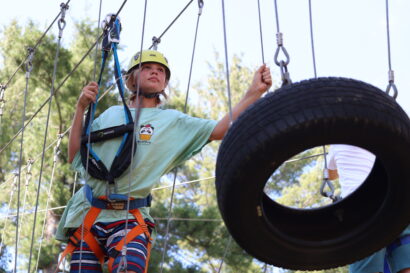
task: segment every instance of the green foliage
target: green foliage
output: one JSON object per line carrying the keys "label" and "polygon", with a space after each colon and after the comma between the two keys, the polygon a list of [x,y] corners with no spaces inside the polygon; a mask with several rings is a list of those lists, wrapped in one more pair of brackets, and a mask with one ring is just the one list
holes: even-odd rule
{"label": "green foliage", "polygon": [[[94,68],[95,53],[92,49],[80,65],[76,67],[95,42],[97,31],[88,20],[75,23],[77,30],[71,43],[60,49],[58,66],[51,108],[51,114],[43,165],[41,163],[48,104],[43,108],[25,129],[24,133],[20,183],[19,238],[18,246],[19,254],[23,259],[19,260],[19,269],[26,269],[33,231],[35,226],[32,268],[46,271],[54,268],[62,245],[54,239],[54,232],[63,208],[43,213],[46,206],[54,208],[65,205],[73,193],[81,187],[67,161],[67,131],[70,127],[77,99],[83,86],[98,75],[100,57],[98,53],[96,72]],[[219,142],[211,142],[200,153],[173,172],[163,177],[159,188],[153,191],[154,200],[151,214],[156,218],[157,236],[151,255],[150,272],[159,272],[162,265],[166,273],[193,273],[218,272],[223,261],[222,272],[239,272],[244,273],[263,272],[264,264],[257,261],[240,248],[230,236],[221,218],[216,200],[214,175],[215,163]],[[237,103],[246,91],[253,77],[254,68],[245,67],[237,55],[230,61],[230,96],[227,90],[224,65],[216,53],[215,64],[209,64],[208,82],[194,84],[190,91],[187,104],[185,104],[186,94],[175,87],[170,90],[170,98],[163,107],[177,109],[193,116],[218,120],[229,111],[228,97],[231,97],[231,107]],[[323,163],[319,158],[310,158],[285,164],[274,173],[265,189],[277,202],[294,207],[313,207],[323,205],[329,202],[318,194],[321,180],[321,170]],[[18,181],[13,174],[19,168],[20,134],[0,155],[0,204],[3,215],[9,210],[10,218],[0,218],[2,249],[0,253],[0,268],[6,268],[10,263],[11,251],[15,245]],[[48,34],[36,50],[27,91],[26,122],[50,96],[54,60],[57,47],[57,38]],[[33,46],[42,33],[33,22],[24,27],[13,22],[4,28],[0,42],[0,52],[3,62],[0,72],[0,82],[6,82],[25,58],[27,46]],[[24,64],[7,88],[4,114],[1,120],[0,148],[11,140],[21,128],[23,104],[26,86]],[[116,93],[112,91],[98,103],[97,113],[118,102]],[[111,65],[107,65],[101,92],[110,87],[114,80]],[[59,147],[60,152],[56,162],[54,157],[58,134],[64,134]],[[38,190],[40,194],[37,218],[34,224],[34,211]],[[320,152],[318,147],[296,157],[306,157]],[[170,214],[171,194],[171,185],[175,178],[176,185]],[[343,268],[324,272],[347,272]],[[28,163],[29,158],[33,160],[31,168]],[[42,185],[38,188],[40,177]]]}

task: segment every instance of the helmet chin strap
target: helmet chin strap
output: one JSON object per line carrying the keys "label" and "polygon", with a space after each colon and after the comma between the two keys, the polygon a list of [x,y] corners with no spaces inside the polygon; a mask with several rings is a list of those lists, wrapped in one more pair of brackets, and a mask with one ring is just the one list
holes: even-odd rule
{"label": "helmet chin strap", "polygon": [[160,97],[158,96],[162,93],[160,92],[150,93],[140,92],[140,94],[139,95],[144,97],[147,98],[153,98]]}
{"label": "helmet chin strap", "polygon": [[[143,96],[145,98],[156,98],[160,96],[160,95],[163,91],[163,90],[159,92],[150,93],[144,92],[142,89],[141,91],[140,89],[139,96]],[[132,92],[135,94],[137,94],[137,92]]]}

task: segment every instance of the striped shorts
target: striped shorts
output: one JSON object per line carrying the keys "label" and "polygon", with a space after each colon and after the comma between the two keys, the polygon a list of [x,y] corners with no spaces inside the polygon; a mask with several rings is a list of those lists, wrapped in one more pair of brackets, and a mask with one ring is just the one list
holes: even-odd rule
{"label": "striped shorts", "polygon": [[[125,232],[125,220],[120,221],[105,223],[98,222],[93,225],[91,231],[106,253],[115,248],[118,242],[124,238]],[[72,254],[70,266],[70,273],[79,273],[81,267],[81,273],[91,273],[104,272],[97,258],[87,244],[83,241],[81,249],[79,245]],[[147,239],[144,234],[140,234],[128,243],[126,256],[127,266],[127,271],[133,271],[139,273],[143,273],[146,265],[147,251]],[[115,258],[112,273],[117,273],[121,261],[123,257],[121,254]],[[130,219],[128,222],[128,231],[138,225],[135,219]],[[150,233],[155,226],[155,225],[147,219],[145,219]],[[108,256],[106,256],[106,261],[108,261]]]}

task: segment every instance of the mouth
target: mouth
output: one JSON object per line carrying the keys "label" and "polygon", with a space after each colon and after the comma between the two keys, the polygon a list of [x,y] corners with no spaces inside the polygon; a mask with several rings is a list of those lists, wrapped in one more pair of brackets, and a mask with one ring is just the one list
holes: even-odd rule
{"label": "mouth", "polygon": [[159,82],[159,79],[155,77],[151,77],[149,78],[148,79],[148,80],[156,82]]}

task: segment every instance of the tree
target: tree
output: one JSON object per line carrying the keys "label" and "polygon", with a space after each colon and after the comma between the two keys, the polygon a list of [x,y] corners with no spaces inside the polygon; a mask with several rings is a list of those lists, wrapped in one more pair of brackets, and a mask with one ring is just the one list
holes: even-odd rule
{"label": "tree", "polygon": [[[46,215],[40,210],[45,208],[48,201],[50,207],[65,205],[72,194],[74,182],[74,177],[66,158],[67,134],[74,111],[76,101],[80,91],[85,84],[93,79],[94,55],[90,54],[74,72],[66,79],[69,74],[94,42],[97,36],[97,31],[89,21],[85,20],[76,24],[76,34],[68,48],[60,48],[58,67],[56,72],[55,93],[52,99],[51,110],[43,168],[40,170],[48,105],[47,103],[31,121],[24,131],[20,199],[19,239],[18,243],[19,255],[26,259],[19,259],[18,268],[26,268],[32,239],[31,234],[35,226],[35,235],[32,258],[32,269],[38,268],[46,271],[54,268],[60,248],[60,243],[55,241],[54,234],[62,209],[50,211]],[[1,206],[7,209],[12,190],[16,192],[12,171],[18,170],[20,143],[20,135],[16,135],[21,127],[21,115],[23,107],[23,100],[26,81],[24,75],[24,65],[5,90],[5,98],[6,102],[1,123],[1,134],[0,138],[2,145],[17,137],[0,155],[0,178],[2,189],[0,193]],[[34,52],[33,67],[28,83],[25,123],[30,119],[50,95],[53,68],[57,45],[56,37],[52,35],[46,35]],[[24,28],[20,26],[15,21],[4,28],[0,45],[1,55],[4,61],[0,74],[0,82],[6,82],[15,69],[22,63],[27,55],[26,47],[35,45],[42,33],[35,24],[30,23]],[[5,229],[2,241],[6,246],[5,251],[13,248],[15,244],[16,218],[12,217],[0,223]],[[103,109],[117,101],[116,95],[111,93],[99,103],[99,108]],[[54,164],[54,149],[58,134],[64,134],[60,147],[59,160]],[[106,69],[103,81],[105,90],[112,82],[113,70],[111,66]],[[42,177],[39,192],[39,210],[35,224],[33,215],[41,172]],[[15,193],[11,203],[11,214],[16,214],[17,198]],[[30,159],[34,160],[30,172],[27,163]],[[47,228],[43,231],[43,222],[45,218]],[[39,255],[39,246],[41,242],[41,255]],[[55,171],[52,180],[52,172],[53,166]]]}

